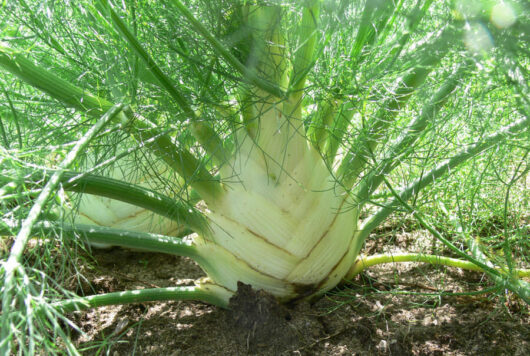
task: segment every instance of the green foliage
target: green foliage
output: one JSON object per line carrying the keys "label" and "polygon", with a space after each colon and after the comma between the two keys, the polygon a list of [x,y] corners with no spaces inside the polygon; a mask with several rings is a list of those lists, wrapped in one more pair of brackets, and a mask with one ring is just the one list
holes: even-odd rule
{"label": "green foliage", "polygon": [[[326,215],[346,221],[345,239],[339,234],[334,243],[349,241],[344,253],[351,261],[322,261],[347,272],[369,234],[393,213],[409,212],[454,249],[430,251],[469,257],[470,262],[487,268],[495,289],[508,288],[524,297],[528,286],[516,278],[517,270],[528,266],[529,140],[528,35],[528,5],[523,1],[361,1],[330,0],[286,1],[201,0],[177,1],[31,1],[0,3],[0,192],[3,312],[0,352],[16,347],[22,352],[35,352],[36,342],[43,342],[44,352],[76,352],[59,322],[69,323],[63,311],[120,302],[118,293],[79,300],[63,289],[68,272],[78,268],[78,251],[85,250],[85,239],[184,255],[195,258],[214,280],[190,289],[149,291],[138,299],[196,298],[224,306],[231,292],[222,263],[241,272],[240,257],[226,245],[218,252],[215,231],[228,230],[218,222],[235,211],[258,210],[262,217],[287,216],[303,204],[293,197],[329,197],[333,211],[318,211],[320,203],[299,216]],[[108,199],[99,202],[102,212],[150,213],[148,221],[90,227],[78,217],[92,218],[86,207],[99,201],[90,194]],[[317,295],[335,286],[326,277],[313,283],[297,284],[285,300]],[[87,133],[112,108],[121,108],[110,123],[89,138],[83,151],[77,149]],[[255,225],[260,228],[283,226],[280,218]],[[193,231],[201,236],[190,242],[180,239]],[[296,219],[297,230],[315,223]],[[243,206],[249,196],[255,197],[256,205]],[[128,301],[138,300],[135,290],[127,293]],[[8,252],[14,238],[19,248]],[[312,180],[313,175],[323,179],[320,186]],[[235,242],[239,231],[230,231]]]}

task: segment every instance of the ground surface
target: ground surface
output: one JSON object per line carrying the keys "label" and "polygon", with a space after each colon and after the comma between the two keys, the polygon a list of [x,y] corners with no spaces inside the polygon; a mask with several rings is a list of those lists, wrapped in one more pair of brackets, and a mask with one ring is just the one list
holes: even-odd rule
{"label": "ground surface", "polygon": [[[278,306],[269,296],[243,289],[234,304],[238,307],[230,312],[199,303],[187,302],[148,303],[107,307],[71,315],[85,333],[73,335],[85,355],[105,354],[114,356],[123,355],[519,355],[530,355],[530,319],[528,307],[510,295],[502,299],[485,295],[463,296],[426,296],[419,293],[432,293],[439,289],[455,292],[483,289],[487,284],[480,273],[413,264],[379,266],[366,272],[350,284],[335,290],[313,304],[305,303],[292,307]],[[161,287],[192,284],[192,279],[202,276],[201,270],[189,259],[113,248],[109,250],[95,250],[93,267],[86,269],[87,280],[77,292],[91,294],[141,288]],[[370,242],[366,252],[373,253],[406,246],[414,238],[413,234],[403,234],[388,245],[385,236]]]}

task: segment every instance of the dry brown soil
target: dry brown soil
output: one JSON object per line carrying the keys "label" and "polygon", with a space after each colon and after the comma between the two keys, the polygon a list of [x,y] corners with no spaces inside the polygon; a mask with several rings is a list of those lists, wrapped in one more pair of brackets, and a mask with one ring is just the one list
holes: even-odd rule
{"label": "dry brown soil", "polygon": [[[86,355],[361,355],[530,355],[530,318],[528,306],[508,293],[503,297],[487,295],[460,296],[420,295],[441,290],[456,292],[479,290],[489,285],[480,273],[412,264],[379,266],[366,272],[351,283],[335,290],[311,304],[307,302],[292,306],[280,306],[268,295],[242,287],[237,297],[232,301],[233,311],[227,311],[197,302],[162,302],[103,307],[85,312],[74,312],[71,316],[84,333],[74,333],[73,337]],[[76,292],[88,294],[143,288],[161,287],[192,284],[194,278],[203,276],[201,270],[191,261],[185,258],[114,248],[94,251],[94,263],[85,269],[87,279]],[[372,241],[367,250],[371,253],[380,252],[389,245]],[[398,238],[390,248],[406,244]]]}

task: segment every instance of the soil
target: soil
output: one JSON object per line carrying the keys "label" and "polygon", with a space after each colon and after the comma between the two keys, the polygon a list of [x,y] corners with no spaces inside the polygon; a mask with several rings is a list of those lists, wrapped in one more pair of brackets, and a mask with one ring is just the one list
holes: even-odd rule
{"label": "soil", "polygon": [[[72,313],[71,318],[82,330],[72,336],[85,355],[262,355],[530,355],[530,315],[528,306],[512,295],[493,296],[488,294],[468,295],[442,295],[436,291],[454,292],[475,291],[487,288],[488,283],[482,274],[454,269],[408,263],[375,267],[312,303],[304,302],[289,306],[280,305],[269,295],[240,284],[237,295],[231,300],[231,311],[195,302],[157,302],[104,307],[89,311]],[[194,262],[185,258],[113,248],[109,250],[95,250],[93,263],[85,269],[86,278],[77,289],[78,294],[91,294],[131,289],[189,285],[204,274]],[[408,232],[399,237],[391,236],[394,240],[390,248],[399,251],[400,246],[409,248],[410,241],[422,241]],[[371,240],[365,252],[371,253],[384,251],[389,245],[380,241],[388,237]]]}

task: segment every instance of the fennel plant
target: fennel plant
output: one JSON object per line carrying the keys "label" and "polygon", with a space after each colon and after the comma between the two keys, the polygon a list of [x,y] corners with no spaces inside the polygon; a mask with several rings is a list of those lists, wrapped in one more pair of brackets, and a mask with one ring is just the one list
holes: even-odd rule
{"label": "fennel plant", "polygon": [[[370,265],[395,261],[419,261],[485,271],[494,281],[529,301],[530,288],[521,278],[529,271],[493,263],[470,238],[463,247],[452,243],[425,220],[413,203],[421,190],[443,179],[468,161],[500,145],[522,143],[528,136],[528,86],[519,73],[529,66],[518,31],[525,31],[525,18],[517,18],[517,6],[502,21],[487,17],[489,3],[477,1],[480,11],[472,11],[459,1],[448,5],[425,1],[304,1],[163,1],[162,4],[100,0],[59,4],[25,1],[4,4],[0,53],[3,92],[1,196],[5,199],[2,233],[16,238],[2,266],[2,353],[15,345],[34,351],[35,345],[25,343],[25,332],[33,333],[32,319],[54,321],[69,311],[111,304],[163,300],[200,300],[226,308],[240,281],[266,291],[284,302],[319,296]],[[194,259],[208,275],[193,287],[146,289],[83,297],[69,296],[44,281],[40,291],[31,286],[23,256],[28,242],[35,237],[50,242],[85,241],[93,245],[113,245],[185,256]],[[458,255],[460,259],[424,254],[365,256],[359,254],[368,235],[396,210],[410,211],[418,221]],[[469,94],[477,104],[488,108],[487,96],[473,95],[474,81],[484,82],[487,77],[492,88],[513,96],[503,107],[514,106],[510,115],[482,118],[473,113],[473,104],[458,98]],[[18,328],[22,319],[27,330]],[[32,110],[43,114],[33,117]]]}

